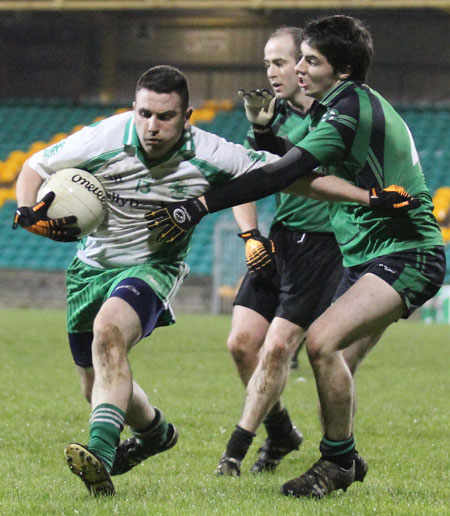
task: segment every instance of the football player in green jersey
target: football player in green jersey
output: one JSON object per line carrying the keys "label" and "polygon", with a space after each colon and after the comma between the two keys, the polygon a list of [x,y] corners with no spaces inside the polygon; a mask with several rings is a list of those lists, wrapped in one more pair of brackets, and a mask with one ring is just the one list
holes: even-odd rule
{"label": "football player in green jersey", "polygon": [[[296,66],[300,86],[316,101],[311,110],[311,122],[308,134],[277,162],[246,174],[223,188],[207,194],[201,199],[202,205],[189,201],[166,207],[152,216],[159,221],[164,217],[167,226],[174,227],[173,211],[183,208],[190,216],[189,222],[180,226],[183,231],[198,223],[206,213],[255,200],[280,190],[302,177],[302,188],[330,175],[340,176],[351,184],[371,189],[366,201],[360,204],[345,202],[332,204],[331,221],[343,255],[344,273],[333,303],[309,328],[306,335],[306,348],[314,372],[322,413],[324,434],[319,446],[321,455],[318,461],[302,475],[284,484],[280,490],[287,496],[321,498],[338,489],[346,490],[355,480],[355,463],[356,453],[353,426],[355,392],[353,378],[343,355],[345,349],[351,349],[361,338],[376,341],[389,325],[410,314],[438,292],[445,275],[445,255],[441,231],[433,215],[431,197],[426,184],[412,136],[406,124],[387,101],[364,83],[373,53],[371,34],[360,21],[348,16],[336,15],[310,21],[304,29],[300,60]],[[354,350],[358,360],[362,359],[368,348],[362,346]],[[334,200],[338,192],[329,190],[329,199]],[[286,142],[274,139],[274,146],[282,146]],[[323,175],[312,173],[320,166]]]}
{"label": "football player in green jersey", "polygon": [[[228,443],[217,469],[219,475],[240,475],[240,465],[262,420],[268,434],[250,471],[256,473],[274,470],[285,455],[299,448],[303,435],[292,423],[288,412],[279,398],[287,381],[290,359],[300,343],[308,326],[329,306],[342,275],[342,258],[330,224],[327,203],[295,195],[282,193],[277,195],[277,207],[268,239],[259,234],[254,204],[245,204],[232,209],[242,232],[238,235],[246,241],[247,256],[256,247],[259,256],[258,266],[249,261],[249,271],[244,278],[234,303],[230,334],[227,343],[243,383],[247,386],[243,414]],[[302,30],[295,27],[281,27],[270,36],[264,48],[264,65],[276,99],[267,91],[255,90],[243,94],[247,115],[252,125],[248,135],[248,143],[255,149],[261,150],[255,140],[255,132],[264,131],[268,121],[276,136],[284,136],[303,127],[306,134],[309,123],[309,109],[314,99],[304,94],[298,83],[295,67],[302,38]],[[270,240],[275,245],[275,255],[264,250]],[[268,108],[263,112],[264,103]]]}

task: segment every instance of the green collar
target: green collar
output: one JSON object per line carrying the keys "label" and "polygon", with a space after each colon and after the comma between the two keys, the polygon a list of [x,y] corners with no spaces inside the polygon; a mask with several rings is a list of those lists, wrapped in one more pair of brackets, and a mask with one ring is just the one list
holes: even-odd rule
{"label": "green collar", "polygon": [[355,82],[348,80],[341,82],[335,86],[335,87],[328,91],[320,102],[323,106],[328,106],[335,102],[347,88],[351,87],[356,85]]}

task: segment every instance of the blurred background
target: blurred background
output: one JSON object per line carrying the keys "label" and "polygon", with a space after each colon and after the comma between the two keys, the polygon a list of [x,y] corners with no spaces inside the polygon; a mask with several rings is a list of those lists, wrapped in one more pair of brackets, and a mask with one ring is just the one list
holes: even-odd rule
{"label": "blurred background", "polygon": [[[94,121],[131,106],[136,81],[142,72],[154,65],[169,64],[180,68],[189,79],[195,124],[235,142],[242,142],[248,129],[243,109],[236,96],[237,88],[268,87],[263,64],[263,47],[271,31],[283,25],[303,25],[312,17],[339,13],[359,17],[369,26],[374,40],[375,56],[367,82],[400,110],[413,134],[446,241],[450,242],[450,23],[450,1],[378,0],[225,0],[214,2],[207,0],[0,0],[0,266],[2,270],[1,306],[64,306],[64,270],[76,250],[74,246],[40,239],[23,231],[11,232],[11,220],[15,208],[14,184],[24,160],[31,154]],[[229,312],[237,283],[245,269],[242,242],[236,236],[237,228],[228,212],[206,218],[197,229],[188,261],[192,273],[176,302],[180,310]],[[270,224],[274,205],[273,198],[258,202],[263,227]],[[442,294],[439,307],[430,308],[424,318],[448,317],[448,298]]]}

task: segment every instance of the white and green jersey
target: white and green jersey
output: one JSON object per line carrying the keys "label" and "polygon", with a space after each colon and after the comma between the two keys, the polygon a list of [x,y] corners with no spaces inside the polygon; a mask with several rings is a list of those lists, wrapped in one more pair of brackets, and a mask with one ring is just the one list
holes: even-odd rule
{"label": "white and green jersey", "polygon": [[198,197],[210,189],[224,185],[235,177],[263,164],[277,160],[278,156],[246,149],[242,146],[228,142],[222,138],[195,127],[185,131],[178,145],[170,154],[150,162],[142,152],[134,124],[134,112],[125,112],[84,128],[58,143],[35,154],[29,161],[29,165],[44,178],[61,169],[71,167],[87,170],[100,180],[106,192],[108,209],[105,219],[95,232],[82,242],[77,255],[83,262],[98,268],[123,267],[149,263],[180,264],[187,254],[191,232],[181,239],[172,243],[156,242],[161,230],[148,231],[144,214],[163,202],[173,202],[177,200]]}

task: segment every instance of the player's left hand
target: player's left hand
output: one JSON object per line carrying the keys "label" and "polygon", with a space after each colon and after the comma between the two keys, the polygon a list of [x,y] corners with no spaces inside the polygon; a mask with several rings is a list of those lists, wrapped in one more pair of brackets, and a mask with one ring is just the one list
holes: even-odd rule
{"label": "player's left hand", "polygon": [[370,191],[370,207],[374,210],[386,211],[393,214],[414,209],[421,205],[419,200],[413,197],[402,187],[397,185],[391,185],[383,189],[378,186],[372,187]]}
{"label": "player's left hand", "polygon": [[55,193],[50,191],[37,203],[32,207],[24,206],[17,208],[14,218],[12,229],[16,229],[19,225],[28,231],[37,235],[49,238],[56,241],[72,242],[77,240],[76,236],[80,233],[80,229],[71,225],[77,221],[76,216],[70,216],[54,219],[48,217],[47,212],[51,204],[55,197]]}
{"label": "player's left hand", "polygon": [[148,221],[147,228],[151,230],[162,228],[161,233],[157,236],[157,241],[172,242],[185,235],[187,231],[200,222],[200,220],[209,212],[199,199],[195,198],[179,202],[171,203],[161,204],[159,208],[152,210],[145,214],[145,219]]}
{"label": "player's left hand", "polygon": [[274,269],[274,259],[275,247],[274,242],[270,239],[261,235],[259,229],[254,229],[249,231],[243,232],[237,235],[245,241],[246,265],[251,275],[256,273],[260,276],[265,277],[270,276]]}
{"label": "player's left hand", "polygon": [[247,91],[243,89],[238,89],[238,95],[244,102],[244,106],[247,118],[253,125],[256,128],[262,129],[270,126],[275,116],[276,97],[267,89],[255,89]]}

